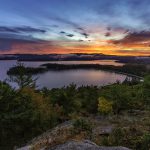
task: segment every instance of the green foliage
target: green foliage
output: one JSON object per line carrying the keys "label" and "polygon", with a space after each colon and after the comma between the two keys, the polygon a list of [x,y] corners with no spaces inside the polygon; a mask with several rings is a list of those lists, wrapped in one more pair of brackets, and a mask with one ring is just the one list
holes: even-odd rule
{"label": "green foliage", "polygon": [[120,128],[115,128],[117,129],[114,129],[110,137],[111,143],[113,145],[117,145],[115,146],[119,145],[123,145],[121,144],[125,141],[123,141],[125,135],[124,131]]}
{"label": "green foliage", "polygon": [[8,73],[9,78],[7,80],[10,82],[15,82],[19,87],[20,88],[28,87],[35,88],[36,86],[36,80],[38,79],[33,79],[33,75],[30,73],[27,74],[26,71],[24,64],[20,63],[16,63],[18,64],[14,67],[15,69],[14,74],[9,73],[9,70]]}
{"label": "green foliage", "polygon": [[[10,104],[13,98],[14,99],[16,96],[16,91],[10,87],[7,83],[4,83],[0,82],[0,111],[4,113],[9,109],[9,107],[13,105],[14,104]],[[3,115],[1,114],[0,114],[1,117]]]}
{"label": "green foliage", "polygon": [[148,105],[150,109],[150,75],[146,77],[145,77],[143,85],[143,98],[144,96],[143,100],[145,101],[146,105]]}
{"label": "green foliage", "polygon": [[17,145],[25,142],[35,136],[56,125],[58,120],[57,115],[56,107],[52,107],[52,106],[48,104],[47,99],[44,99],[42,95],[38,93],[33,89],[29,88],[22,88],[21,90],[15,91],[10,87],[6,84],[1,83],[0,86],[0,139],[0,145],[5,147],[7,146],[9,147]]}
{"label": "green foliage", "polygon": [[[25,143],[32,138],[46,130],[52,128],[57,124],[76,117],[82,115],[80,116],[85,116],[94,115],[98,112],[105,115],[114,113],[115,114],[120,114],[125,111],[131,111],[135,109],[142,110],[149,110],[150,106],[150,90],[150,77],[146,77],[143,83],[134,84],[130,84],[124,83],[122,84],[118,83],[100,88],[95,86],[84,86],[77,88],[76,85],[72,84],[66,87],[61,88],[57,89],[50,89],[44,88],[41,90],[36,90],[34,86],[35,82],[32,78],[32,76],[26,76],[21,70],[19,75],[13,77],[14,81],[18,84],[20,88],[16,90],[11,87],[6,83],[0,82],[0,145],[5,146],[11,147]],[[106,145],[118,145],[129,146],[135,150],[139,145],[144,147],[145,149],[149,140],[149,136],[141,134],[139,134],[137,130],[132,129],[126,130],[119,128],[114,131],[113,134],[103,140]],[[91,133],[92,127],[90,122],[82,118],[75,120],[73,125],[74,129],[77,133],[84,132]]]}
{"label": "green foliage", "polygon": [[83,118],[79,118],[75,120],[74,121],[73,125],[74,131],[75,133],[86,132],[90,134],[92,131],[92,125],[90,121]]}
{"label": "green foliage", "polygon": [[100,114],[107,115],[111,113],[112,113],[112,102],[111,102],[107,100],[103,97],[100,97],[98,100],[98,111]]}
{"label": "green foliage", "polygon": [[81,103],[78,98],[77,95],[76,85],[72,84],[71,85],[59,89],[55,89],[49,90],[44,89],[44,96],[49,97],[50,102],[53,106],[57,105],[63,108],[62,109],[62,110],[65,117],[64,118],[64,119],[68,119],[68,118],[72,113],[77,112],[79,111],[81,107]]}
{"label": "green foliage", "polygon": [[116,72],[122,72],[135,75],[143,76],[150,73],[149,69],[147,69],[146,65],[142,64],[130,64],[128,63],[122,66],[105,65],[95,64],[69,64],[71,65],[67,64],[68,65],[64,64],[58,64],[46,63],[48,64],[43,64],[47,69],[52,70],[62,70],[79,69],[94,69],[107,70],[111,71],[109,70]]}
{"label": "green foliage", "polygon": [[150,148],[150,133],[147,133],[142,136],[140,141],[138,145],[137,144],[137,149],[142,150],[149,150]]}
{"label": "green foliage", "polygon": [[86,115],[86,113],[91,113],[95,114],[97,113],[98,99],[99,95],[98,97],[100,91],[98,87],[94,86],[88,86],[84,87],[79,87],[77,91],[77,95],[79,100],[81,101],[82,105],[82,109]]}
{"label": "green foliage", "polygon": [[100,93],[100,97],[105,97],[107,99],[111,100],[113,103],[112,107],[113,109],[114,114],[119,114],[124,111],[126,110],[139,109],[143,109],[150,106],[149,103],[150,97],[149,93],[150,93],[148,86],[145,86],[145,83],[146,85],[148,81],[144,80],[146,81],[144,83],[140,83],[136,85],[119,84],[115,84],[108,86],[104,87],[101,91]]}
{"label": "green foliage", "polygon": [[33,74],[31,75],[35,74],[42,73],[48,70],[45,68],[37,67],[39,68],[27,67],[23,65],[25,64],[18,62],[16,66],[14,66],[7,71],[7,74],[10,75],[20,75],[18,74],[23,73],[24,75],[31,74],[29,75]]}
{"label": "green foliage", "polygon": [[103,137],[102,141],[101,142],[102,145],[109,146],[123,146],[128,147],[132,149],[141,150],[149,150],[150,146],[150,134],[146,133],[148,134],[143,134],[142,132],[137,129],[133,127],[126,128],[122,128],[118,127],[120,128],[115,128],[111,134],[107,137]]}

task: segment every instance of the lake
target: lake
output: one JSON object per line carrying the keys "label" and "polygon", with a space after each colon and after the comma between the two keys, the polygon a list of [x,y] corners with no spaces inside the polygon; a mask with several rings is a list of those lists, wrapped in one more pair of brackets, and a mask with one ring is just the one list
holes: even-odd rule
{"label": "lake", "polygon": [[[117,73],[99,70],[85,70],[77,69],[79,70],[75,70],[55,71],[50,71],[40,74],[34,77],[38,77],[37,84],[39,88],[45,87],[50,88],[58,88],[69,85],[69,84],[74,83],[78,86],[87,85],[94,85],[101,86],[110,84],[115,83],[118,79],[121,83],[126,77],[126,75],[119,74]],[[32,62],[23,62],[26,66],[33,67],[38,67],[42,64],[48,63],[75,64],[94,64],[111,65],[120,66],[124,64],[120,63],[119,63],[114,60],[97,60],[95,61],[50,61],[38,62],[40,61]],[[13,60],[1,60],[0,63],[0,80],[5,80],[7,77],[7,70],[11,67],[15,65],[17,61]],[[15,87],[17,85],[12,84],[11,85]]]}

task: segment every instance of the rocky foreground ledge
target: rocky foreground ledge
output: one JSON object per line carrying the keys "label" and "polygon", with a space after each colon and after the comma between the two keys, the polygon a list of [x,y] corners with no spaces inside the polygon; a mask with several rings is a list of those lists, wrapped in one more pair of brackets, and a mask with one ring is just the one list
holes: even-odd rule
{"label": "rocky foreground ledge", "polygon": [[92,142],[88,140],[85,140],[80,142],[76,141],[71,141],[64,143],[66,144],[59,145],[55,147],[48,149],[49,150],[129,150],[128,148],[122,147],[105,147],[99,146]]}
{"label": "rocky foreground ledge", "polygon": [[[85,141],[69,141],[63,144],[58,145],[54,147],[50,148],[45,147],[40,149],[41,150],[130,150],[130,149],[123,147],[120,146],[116,147],[109,147],[99,146],[92,142],[88,140],[83,140]],[[32,149],[31,147],[27,146],[25,147],[24,147],[18,150],[28,150]]]}
{"label": "rocky foreground ledge", "polygon": [[[73,128],[72,122],[70,121],[68,122],[66,122],[52,129],[35,138],[31,141],[25,146],[21,148],[17,149],[18,150],[130,150],[130,149],[123,147],[119,146],[115,147],[109,147],[99,146],[91,141],[90,140],[86,140],[83,138],[79,139],[81,140],[74,138],[76,137],[72,137],[71,129]],[[113,125],[112,127],[108,126],[99,126],[93,130],[93,134],[107,135],[111,133],[113,129]]]}

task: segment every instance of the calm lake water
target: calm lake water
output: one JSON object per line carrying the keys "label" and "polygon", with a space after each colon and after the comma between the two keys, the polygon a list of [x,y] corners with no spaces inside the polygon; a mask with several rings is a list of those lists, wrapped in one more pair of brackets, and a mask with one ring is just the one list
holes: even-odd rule
{"label": "calm lake water", "polygon": [[[109,84],[114,83],[118,80],[122,82],[126,77],[126,75],[118,74],[111,72],[104,71],[98,70],[84,70],[78,69],[80,70],[76,70],[58,71],[49,71],[45,73],[39,74],[36,76],[34,77],[38,77],[37,83],[40,88],[42,87],[53,88],[57,88],[69,85],[69,84],[74,83],[78,86],[87,85],[95,85],[100,86]],[[26,66],[33,67],[38,67],[42,64],[47,63],[52,63],[71,64],[96,64],[111,65],[122,66],[123,64],[116,62],[113,60],[99,60],[97,61],[52,61],[46,62],[48,61],[42,62],[23,62]],[[7,77],[7,71],[8,69],[16,64],[16,61],[12,60],[8,60],[10,61],[0,61],[0,80],[5,80]],[[16,85],[12,84],[10,85],[14,86]]]}

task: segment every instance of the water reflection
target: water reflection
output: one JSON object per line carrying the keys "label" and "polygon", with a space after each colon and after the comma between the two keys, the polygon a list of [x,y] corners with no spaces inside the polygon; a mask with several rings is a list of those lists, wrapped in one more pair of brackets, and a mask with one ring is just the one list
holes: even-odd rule
{"label": "water reflection", "polygon": [[[118,80],[122,82],[126,77],[125,75],[117,74],[112,72],[108,72],[99,70],[84,70],[78,69],[80,70],[76,70],[58,71],[49,71],[45,73],[41,74],[38,75],[38,78],[37,83],[40,88],[46,86],[44,87],[52,88],[56,88],[65,86],[71,84],[69,83],[74,83],[78,86],[85,85],[96,85],[100,86],[110,84],[116,82],[116,80]],[[0,80],[2,80],[6,79],[7,75],[7,70],[11,67],[16,64],[16,61],[0,61]],[[60,61],[58,62],[50,62],[53,63],[76,64],[80,64],[97,63],[102,64],[117,63],[114,61]],[[24,62],[26,66],[35,67],[37,67],[41,65],[42,64],[47,63],[49,62]],[[11,85],[14,86],[16,85]]]}
{"label": "water reflection", "polygon": [[104,71],[94,70],[69,70],[67,71],[63,71],[59,72],[55,71],[50,71],[43,74],[39,76],[38,83],[38,84],[41,88],[43,85],[47,87],[52,88],[62,87],[71,83],[75,83],[77,86],[88,85],[95,85],[100,86],[110,84],[116,82],[116,80],[118,80],[122,82],[126,77],[125,75],[121,75],[114,73]]}

